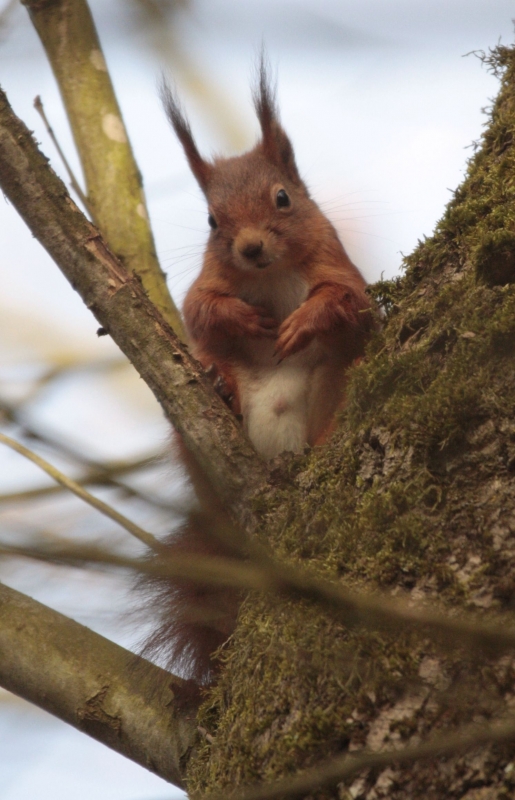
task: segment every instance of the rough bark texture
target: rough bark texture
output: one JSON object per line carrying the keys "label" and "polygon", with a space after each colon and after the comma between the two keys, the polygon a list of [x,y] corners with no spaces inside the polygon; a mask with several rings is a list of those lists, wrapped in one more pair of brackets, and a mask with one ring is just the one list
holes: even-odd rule
{"label": "rough bark texture", "polygon": [[195,710],[189,710],[177,702],[175,695],[184,696],[184,681],[164,671],[75,622],[8,587],[0,585],[0,684],[10,691],[21,696],[178,786],[182,786],[184,769],[195,735]]}
{"label": "rough bark texture", "polygon": [[184,338],[182,322],[168,292],[165,276],[158,263],[147,211],[141,176],[137,167],[106,65],[90,10],[85,0],[23,0],[47,54],[64,102],[86,181],[88,203],[94,219],[112,250],[129,271],[139,275],[150,298],[176,333]]}
{"label": "rough bark texture", "polygon": [[[474,609],[483,621],[493,619],[514,625],[515,582],[515,51],[499,47],[489,63],[503,79],[481,146],[471,160],[467,174],[431,239],[425,240],[407,260],[404,278],[374,287],[387,310],[386,326],[371,345],[368,359],[353,371],[347,412],[330,446],[285,463],[283,474],[255,507],[262,515],[261,535],[282,558],[339,578],[348,587],[378,588],[414,603],[432,602],[456,615]],[[511,656],[493,660],[486,652],[454,649],[451,642],[431,640],[423,630],[407,630],[404,635],[379,634],[357,627],[347,629],[306,603],[249,597],[242,609],[237,630],[223,656],[223,672],[200,715],[209,736],[189,766],[189,786],[192,796],[257,780],[271,780],[338,753],[412,744],[471,721],[492,720],[514,707],[515,662]],[[513,796],[515,790],[514,745],[503,744],[416,764],[371,770],[338,786],[308,795],[314,797],[407,800],[453,798],[484,800]]]}
{"label": "rough bark texture", "polygon": [[249,519],[248,499],[266,475],[265,468],[237,421],[213,390],[200,365],[189,354],[187,349],[149,300],[137,275],[130,275],[108,248],[98,231],[84,216],[70,198],[65,186],[49,166],[47,160],[39,151],[32,136],[25,126],[13,113],[4,94],[0,89],[0,187],[101,324],[110,334],[154,393],[166,415],[182,436],[186,445],[223,500],[240,520]]}

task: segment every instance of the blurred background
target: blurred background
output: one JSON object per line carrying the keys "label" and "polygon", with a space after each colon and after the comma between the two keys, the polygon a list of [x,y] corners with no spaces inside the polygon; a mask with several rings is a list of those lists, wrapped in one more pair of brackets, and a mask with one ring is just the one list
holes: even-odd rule
{"label": "blurred background", "polygon": [[[497,81],[470,52],[512,42],[511,0],[256,0],[91,0],[90,4],[145,186],[157,249],[175,301],[179,304],[200,266],[207,229],[206,207],[156,98],[156,80],[162,69],[176,82],[202,153],[237,154],[252,145],[258,133],[249,91],[258,50],[264,41],[277,76],[282,120],[295,148],[299,167],[313,195],[337,227],[350,254],[369,281],[398,274],[402,259],[434,226],[463,175],[472,142],[479,139],[485,118],[482,111],[497,92]],[[97,324],[7,201],[0,200],[0,429],[23,442],[144,527],[159,535],[170,529],[187,490],[168,452],[168,431],[156,401],[108,337],[96,338]],[[0,793],[3,800],[82,800],[155,800],[182,796],[180,792],[122,757],[0,689]],[[137,552],[129,536],[88,507],[58,489],[36,467],[0,445],[0,543],[29,545],[59,537],[104,543],[127,552]],[[133,650],[145,630],[145,620],[135,621],[129,582],[121,576],[5,559],[0,562],[0,579]],[[57,172],[69,183],[53,146],[32,104],[37,94],[77,176],[80,170],[54,79],[25,9],[15,0],[0,0],[0,82],[15,110],[33,131]]]}

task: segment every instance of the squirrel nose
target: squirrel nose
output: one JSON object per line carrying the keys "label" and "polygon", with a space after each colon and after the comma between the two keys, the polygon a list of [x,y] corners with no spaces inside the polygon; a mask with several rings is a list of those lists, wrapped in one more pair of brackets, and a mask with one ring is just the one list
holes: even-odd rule
{"label": "squirrel nose", "polygon": [[261,241],[258,243],[250,243],[246,245],[241,250],[242,255],[247,258],[251,259],[255,258],[260,255],[263,249],[263,242]]}

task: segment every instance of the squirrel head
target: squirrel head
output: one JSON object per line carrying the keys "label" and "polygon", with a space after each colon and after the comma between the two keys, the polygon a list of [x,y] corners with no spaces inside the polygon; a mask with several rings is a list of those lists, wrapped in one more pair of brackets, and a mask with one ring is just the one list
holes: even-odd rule
{"label": "squirrel head", "polygon": [[249,273],[299,264],[304,258],[309,258],[317,243],[327,236],[328,222],[309,195],[308,191],[298,172],[292,145],[279,120],[274,88],[270,84],[264,57],[260,61],[258,83],[253,95],[254,104],[263,136],[252,150],[239,156],[228,158],[215,157],[211,162],[200,155],[189,125],[176,96],[164,80],[161,86],[161,95],[167,115],[182,145],[191,169],[208,202],[208,221],[211,231],[207,251],[229,269],[242,270]]}

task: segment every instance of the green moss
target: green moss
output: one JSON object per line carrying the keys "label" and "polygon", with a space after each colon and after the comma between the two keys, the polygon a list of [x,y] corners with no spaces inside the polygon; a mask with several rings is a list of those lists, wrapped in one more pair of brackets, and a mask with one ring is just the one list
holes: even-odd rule
{"label": "green moss", "polygon": [[[480,148],[472,158],[466,175],[430,239],[425,239],[406,260],[403,278],[377,284],[369,290],[385,310],[385,324],[370,344],[367,359],[351,372],[347,408],[337,433],[327,446],[285,462],[280,481],[257,501],[263,521],[260,533],[279,558],[305,565],[350,587],[420,591],[462,608],[474,603],[476,590],[487,587],[496,608],[513,596],[509,558],[493,546],[493,531],[502,519],[503,504],[515,470],[515,426],[512,419],[515,393],[515,286],[513,280],[515,227],[515,52],[501,47],[485,61],[502,76],[502,86]],[[414,682],[420,661],[430,646],[413,634],[392,637],[341,625],[307,604],[252,597],[245,603],[236,632],[222,656],[224,669],[201,714],[201,723],[214,737],[214,744],[204,743],[190,769],[192,792],[277,776],[344,749],[350,741],[364,740],[373,717]],[[472,555],[480,565],[469,581],[460,574]],[[405,737],[415,728],[413,718],[399,724]],[[478,673],[476,687],[490,680]]]}
{"label": "green moss", "polygon": [[[215,745],[205,745],[203,756],[209,755],[208,782],[215,785],[219,782],[220,769],[226,758],[227,749],[238,753],[237,781],[255,780],[261,777],[271,778],[279,772],[293,771],[299,766],[307,766],[324,757],[328,750],[340,750],[346,747],[359,726],[362,715],[370,711],[372,700],[383,703],[397,699],[405,685],[407,662],[412,666],[411,673],[415,675],[413,651],[408,636],[394,642],[367,631],[354,630],[346,631],[305,604],[268,602],[254,598],[244,606],[232,648],[224,657],[227,670],[244,660],[247,670],[259,682],[260,692],[250,694],[244,681],[232,683],[230,704],[222,683],[214,691],[204,710],[203,723],[214,738]],[[326,637],[334,643],[329,657],[319,645]],[[298,611],[302,612],[302,646],[299,647]],[[216,744],[221,739],[224,744],[220,750]],[[398,667],[402,661],[403,675]]]}

